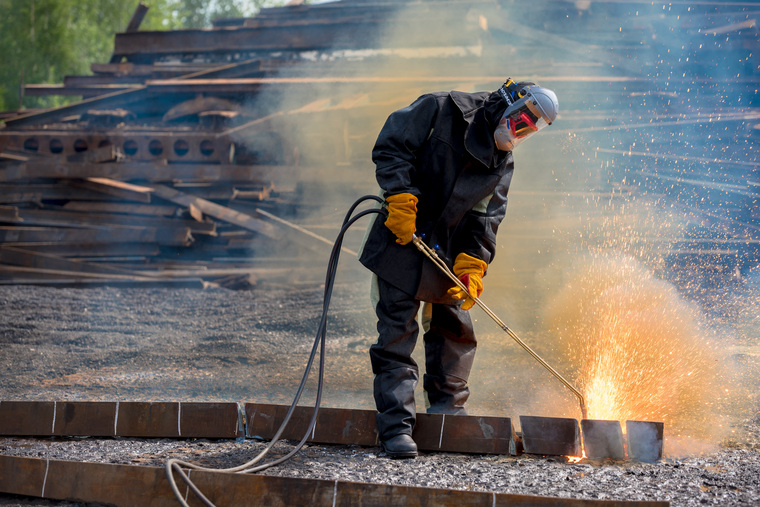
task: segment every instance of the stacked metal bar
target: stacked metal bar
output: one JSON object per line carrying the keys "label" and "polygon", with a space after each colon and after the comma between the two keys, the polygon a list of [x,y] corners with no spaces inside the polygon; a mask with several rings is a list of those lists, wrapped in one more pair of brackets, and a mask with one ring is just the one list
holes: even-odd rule
{"label": "stacked metal bar", "polygon": [[[361,192],[372,191],[370,149],[385,116],[426,90],[492,90],[507,74],[537,80],[560,91],[563,115],[552,135],[594,135],[593,157],[603,162],[596,191],[618,191],[620,182],[642,194],[662,195],[662,207],[679,212],[690,228],[684,238],[660,238],[676,266],[699,262],[717,277],[751,266],[759,258],[760,230],[756,224],[759,181],[756,156],[749,148],[758,136],[756,112],[757,26],[747,8],[723,9],[713,5],[656,7],[596,1],[592,8],[541,0],[515,17],[511,1],[345,1],[264,9],[255,18],[218,20],[211,30],[139,31],[140,7],[126,31],[115,35],[114,54],[108,62],[92,63],[92,76],[68,76],[61,85],[25,85],[25,95],[63,95],[83,98],[61,108],[3,113],[0,131],[0,245],[18,250],[34,261],[1,260],[0,282],[35,280],[119,280],[82,265],[64,267],[65,261],[107,263],[137,281],[148,272],[174,272],[179,258],[205,270],[252,269],[250,259],[282,248],[279,238],[299,236],[270,216],[303,221],[320,198],[313,188],[332,185],[348,204]],[[572,183],[565,179],[560,187],[521,190],[562,191]],[[214,259],[247,258],[231,267]],[[566,156],[543,161],[564,168]]]}

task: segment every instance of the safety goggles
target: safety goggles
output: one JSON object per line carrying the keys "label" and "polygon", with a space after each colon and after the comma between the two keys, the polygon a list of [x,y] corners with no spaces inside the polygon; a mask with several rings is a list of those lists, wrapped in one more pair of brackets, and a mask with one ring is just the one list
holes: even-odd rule
{"label": "safety goggles", "polygon": [[523,138],[539,130],[534,119],[527,113],[523,111],[521,111],[509,118],[509,123],[511,131],[516,138]]}

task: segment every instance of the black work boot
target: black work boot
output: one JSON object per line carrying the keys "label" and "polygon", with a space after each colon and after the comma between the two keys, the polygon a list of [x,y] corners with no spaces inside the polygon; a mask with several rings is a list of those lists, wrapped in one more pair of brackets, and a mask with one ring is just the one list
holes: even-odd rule
{"label": "black work boot", "polygon": [[416,444],[410,435],[404,434],[400,434],[381,442],[381,448],[389,457],[394,459],[405,458],[415,458],[418,454]]}

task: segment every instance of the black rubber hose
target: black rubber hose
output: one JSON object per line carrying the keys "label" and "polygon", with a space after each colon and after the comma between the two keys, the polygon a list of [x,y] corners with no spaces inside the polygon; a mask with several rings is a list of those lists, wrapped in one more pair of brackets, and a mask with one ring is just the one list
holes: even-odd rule
{"label": "black rubber hose", "polygon": [[[336,239],[331,252],[326,273],[322,315],[305,370],[293,401],[279,428],[266,448],[253,459],[240,466],[223,470],[228,472],[245,473],[257,472],[284,462],[298,452],[303,446],[314,428],[322,396],[324,380],[325,349],[327,325],[327,315],[332,295],[342,243],[346,232],[360,218],[372,214],[388,215],[384,207],[368,209],[352,216],[357,207],[364,201],[373,200],[383,204],[383,199],[374,195],[366,195],[354,202],[345,216],[341,229]],[[281,436],[289,421],[302,394],[311,371],[318,347],[320,352],[317,388],[314,411],[304,436],[294,449],[286,455],[269,463],[253,466],[265,457]],[[215,507],[202,493],[182,469],[183,466],[192,469],[209,470],[203,467],[179,460],[168,460],[166,466],[167,475],[176,497],[182,506],[188,506],[178,489],[173,474],[175,470],[197,498],[208,507]]]}

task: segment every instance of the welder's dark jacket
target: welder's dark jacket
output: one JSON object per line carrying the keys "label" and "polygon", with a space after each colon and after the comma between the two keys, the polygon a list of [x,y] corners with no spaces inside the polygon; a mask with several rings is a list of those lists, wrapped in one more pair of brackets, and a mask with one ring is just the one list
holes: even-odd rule
{"label": "welder's dark jacket", "polygon": [[[497,229],[506,214],[507,194],[513,172],[513,153],[496,150],[493,137],[494,126],[490,125],[484,105],[492,94],[488,92],[468,93],[454,91],[423,95],[410,105],[391,114],[380,132],[372,153],[376,168],[376,177],[385,197],[408,192],[418,197],[416,227],[418,236],[424,235],[426,244],[440,247],[439,253],[450,267],[458,254],[463,251],[490,264],[495,254]],[[403,246],[396,243],[396,237],[384,224],[385,219],[379,215],[372,225],[362,250],[360,262],[381,278],[420,300],[441,303],[453,303],[446,293],[454,284],[411,243]]]}

